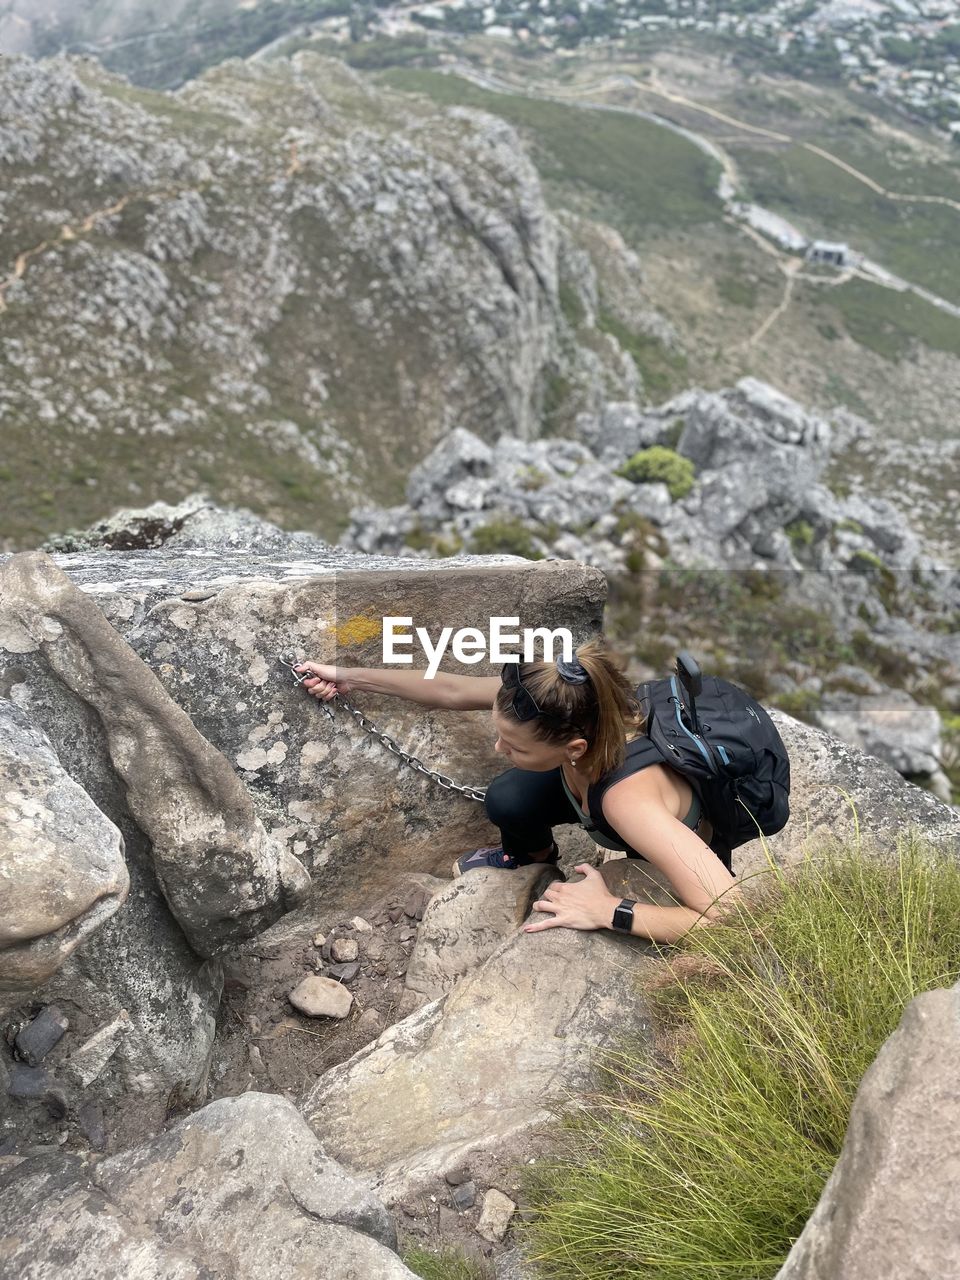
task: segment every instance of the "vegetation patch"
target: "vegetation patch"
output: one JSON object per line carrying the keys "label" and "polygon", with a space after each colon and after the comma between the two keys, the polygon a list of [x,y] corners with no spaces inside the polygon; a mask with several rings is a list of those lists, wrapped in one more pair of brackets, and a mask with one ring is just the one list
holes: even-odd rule
{"label": "vegetation patch", "polygon": [[545,183],[548,197],[555,207],[572,208],[604,220],[635,241],[649,237],[650,230],[683,228],[720,220],[722,208],[714,192],[720,167],[691,143],[671,131],[627,113],[590,111],[571,105],[484,90],[456,76],[403,67],[383,72],[383,81],[398,89],[423,93],[440,103],[474,106],[500,116],[517,126],[532,145],[532,156]]}
{"label": "vegetation patch", "polygon": [[477,554],[491,555],[500,554],[508,554],[520,556],[532,560],[543,559],[542,554],[537,548],[530,530],[519,518],[506,518],[496,519],[473,530],[471,536],[471,551]]}
{"label": "vegetation patch", "polygon": [[694,485],[695,471],[692,461],[663,446],[652,446],[634,453],[615,473],[635,484],[661,482],[667,485],[671,498],[676,501],[685,496]]}
{"label": "vegetation patch", "polygon": [[457,1249],[449,1248],[434,1252],[419,1247],[406,1250],[403,1254],[403,1260],[406,1266],[423,1280],[489,1280],[491,1272],[480,1261],[468,1257]]}
{"label": "vegetation patch", "polygon": [[601,312],[597,319],[597,328],[615,338],[622,349],[632,357],[643,379],[646,391],[654,402],[662,402],[687,385],[687,358],[681,353],[671,350],[658,339],[646,334],[637,333],[608,312]]}
{"label": "vegetation patch", "polygon": [[689,931],[673,948],[664,948],[665,976],[650,991],[659,1052],[629,1041],[602,1061],[599,1086],[572,1120],[563,1155],[530,1174],[530,1189],[539,1212],[526,1231],[526,1249],[546,1280],[772,1280],[807,1221],[838,1158],[858,1084],[913,997],[952,984],[960,977],[960,864],[907,833],[892,854],[833,845],[788,871],[774,866],[754,879],[718,925]]}

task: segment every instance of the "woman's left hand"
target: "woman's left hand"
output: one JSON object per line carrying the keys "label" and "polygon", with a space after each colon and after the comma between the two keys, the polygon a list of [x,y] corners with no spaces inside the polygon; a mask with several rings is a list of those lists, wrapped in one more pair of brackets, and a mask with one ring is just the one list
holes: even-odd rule
{"label": "woman's left hand", "polygon": [[583,875],[585,879],[574,882],[554,882],[549,885],[541,898],[533,903],[533,911],[553,913],[550,918],[523,926],[526,933],[557,927],[590,930],[611,927],[614,910],[619,901],[608,889],[600,873],[588,864],[579,864],[573,869]]}

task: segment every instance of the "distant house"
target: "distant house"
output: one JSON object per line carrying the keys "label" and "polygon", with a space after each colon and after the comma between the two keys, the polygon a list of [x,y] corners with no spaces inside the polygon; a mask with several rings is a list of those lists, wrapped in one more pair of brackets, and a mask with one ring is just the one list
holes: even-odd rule
{"label": "distant house", "polygon": [[808,245],[806,252],[806,259],[812,263],[840,267],[849,266],[850,256],[850,250],[848,245],[844,243],[815,240]]}

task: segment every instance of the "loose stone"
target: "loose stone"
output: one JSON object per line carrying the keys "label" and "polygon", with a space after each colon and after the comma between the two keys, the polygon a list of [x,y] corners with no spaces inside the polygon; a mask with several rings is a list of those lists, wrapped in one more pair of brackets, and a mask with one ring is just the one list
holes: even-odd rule
{"label": "loose stone", "polygon": [[129,1014],[123,1009],[119,1016],[112,1022],[101,1028],[73,1053],[68,1057],[63,1065],[64,1072],[84,1089],[101,1075],[119,1045],[120,1041],[128,1032],[130,1028]]}
{"label": "loose stone", "polygon": [[310,1017],[321,1017],[344,1018],[349,1012],[353,1002],[353,996],[341,983],[327,977],[308,975],[289,994],[290,1002],[300,1011]]}
{"label": "loose stone", "polygon": [[17,1052],[22,1059],[32,1066],[37,1066],[42,1060],[58,1043],[69,1027],[69,1021],[61,1011],[54,1006],[46,1006],[31,1023],[20,1031],[15,1042]]}
{"label": "loose stone", "polygon": [[356,978],[360,970],[360,965],[359,961],[354,961],[350,963],[338,964],[332,964],[327,967],[326,974],[330,977],[343,982],[351,981]]}
{"label": "loose stone", "polygon": [[359,948],[356,939],[350,938],[335,938],[331,947],[331,959],[339,964],[357,960],[359,953]]}
{"label": "loose stone", "polygon": [[371,932],[373,927],[368,921],[361,917],[357,916],[352,919],[350,923],[357,932],[362,933]]}
{"label": "loose stone", "polygon": [[516,1208],[516,1204],[496,1188],[490,1188],[484,1197],[483,1205],[477,1231],[484,1238],[492,1242],[502,1242]]}
{"label": "loose stone", "polygon": [[463,1212],[473,1207],[476,1202],[476,1187],[474,1181],[468,1181],[455,1187],[452,1194],[452,1203],[459,1212]]}

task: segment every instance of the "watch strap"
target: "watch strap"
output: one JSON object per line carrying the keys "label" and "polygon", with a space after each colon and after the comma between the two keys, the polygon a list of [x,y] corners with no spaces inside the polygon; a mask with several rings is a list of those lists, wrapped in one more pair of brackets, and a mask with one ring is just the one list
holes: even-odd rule
{"label": "watch strap", "polygon": [[633,917],[633,910],[637,900],[623,899],[614,910],[611,928],[617,931],[627,933],[632,933]]}

